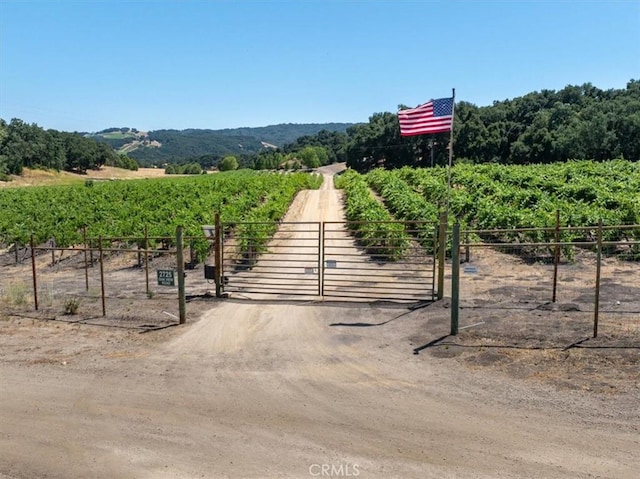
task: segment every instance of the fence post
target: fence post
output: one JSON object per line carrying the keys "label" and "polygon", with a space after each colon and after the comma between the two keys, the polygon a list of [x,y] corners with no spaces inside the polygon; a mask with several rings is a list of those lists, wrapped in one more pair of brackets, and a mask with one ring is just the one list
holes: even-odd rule
{"label": "fence post", "polygon": [[433,264],[432,273],[432,277],[431,298],[432,300],[437,297],[436,288],[436,266],[438,259],[438,244],[439,228],[439,224],[435,223],[433,232],[432,257]]}
{"label": "fence post", "polygon": [[599,220],[598,228],[597,233],[597,252],[596,275],[595,293],[594,310],[594,318],[593,337],[596,338],[598,331],[599,309],[600,282],[601,280],[601,268],[602,246],[602,228],[603,224],[602,220]]}
{"label": "fence post", "polygon": [[178,292],[179,300],[179,324],[184,324],[186,321],[186,311],[185,288],[185,274],[183,250],[183,227],[178,225],[176,233],[177,257]]}
{"label": "fence post", "polygon": [[14,243],[15,262],[16,265],[18,265],[19,261],[19,252],[18,254],[19,244],[17,240]]}
{"label": "fence post", "polygon": [[32,268],[33,287],[34,295],[34,300],[35,310],[38,311],[38,302],[37,287],[36,266],[35,257],[34,240],[34,236],[31,232],[30,241],[31,256]]}
{"label": "fence post", "polygon": [[149,279],[149,256],[148,252],[149,246],[148,227],[145,223],[144,230],[144,238],[145,260],[145,270],[146,292],[148,298],[150,296]]}
{"label": "fence post", "polygon": [[448,223],[448,217],[446,212],[440,213],[440,221],[438,235],[438,284],[437,299],[440,300],[444,297],[444,286],[446,245],[446,235]]}
{"label": "fence post", "polygon": [[85,281],[85,289],[88,293],[89,289],[88,265],[87,248],[87,234],[86,229],[87,229],[86,225],[83,225],[83,239],[84,259]]}
{"label": "fence post", "polygon": [[451,308],[451,335],[458,335],[459,311],[459,296],[460,262],[459,254],[460,238],[460,226],[458,222],[453,226],[452,249],[452,263]]}
{"label": "fence post", "polygon": [[105,291],[104,276],[103,253],[103,245],[102,236],[99,236],[99,264],[100,270],[101,292],[102,314],[103,317],[106,316],[106,308]]}
{"label": "fence post", "polygon": [[56,244],[55,239],[53,236],[51,239],[51,255],[52,261],[51,265],[52,267],[55,266],[55,248]]}
{"label": "fence post", "polygon": [[553,285],[552,302],[555,303],[557,299],[557,288],[558,270],[558,266],[560,258],[560,245],[558,244],[560,240],[560,211],[556,209],[556,221],[554,235],[555,246],[554,251],[554,262]]}
{"label": "fence post", "polygon": [[194,239],[190,237],[189,244],[189,264],[188,268],[190,269],[194,269],[195,267],[196,261],[196,257],[194,249]]}
{"label": "fence post", "polygon": [[469,237],[469,233],[467,230],[465,233],[465,263],[469,263],[470,261],[470,252]]}
{"label": "fence post", "polygon": [[222,281],[223,277],[222,266],[222,230],[220,222],[220,214],[216,212],[214,215],[214,256],[215,276],[214,280],[216,289],[216,297],[218,298],[222,297]]}
{"label": "fence post", "polygon": [[323,258],[324,250],[324,222],[319,222],[318,225],[318,295],[323,297],[324,271],[324,256]]}

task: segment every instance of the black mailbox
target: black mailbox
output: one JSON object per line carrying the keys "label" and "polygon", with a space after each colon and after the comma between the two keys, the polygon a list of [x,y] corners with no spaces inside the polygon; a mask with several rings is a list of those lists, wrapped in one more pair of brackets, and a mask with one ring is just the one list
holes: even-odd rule
{"label": "black mailbox", "polygon": [[216,270],[215,266],[211,265],[206,265],[205,263],[204,268],[204,275],[205,279],[215,280],[216,278]]}

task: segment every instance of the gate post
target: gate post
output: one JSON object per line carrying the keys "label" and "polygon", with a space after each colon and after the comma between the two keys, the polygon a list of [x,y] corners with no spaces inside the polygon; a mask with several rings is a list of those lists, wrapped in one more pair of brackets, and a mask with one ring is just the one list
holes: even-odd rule
{"label": "gate post", "polygon": [[459,293],[460,271],[459,251],[460,237],[460,226],[458,222],[453,226],[452,249],[452,280],[451,289],[452,293],[451,300],[451,335],[458,335],[459,310]]}
{"label": "gate post", "polygon": [[220,222],[220,214],[215,212],[214,221],[214,256],[215,276],[214,280],[216,289],[216,297],[218,298],[222,297],[222,282],[223,278],[222,263],[222,230]]}
{"label": "gate post", "polygon": [[318,295],[323,297],[324,291],[324,239],[325,235],[324,222],[319,222],[318,225]]}
{"label": "gate post", "polygon": [[440,213],[440,220],[438,234],[438,282],[437,299],[440,300],[444,298],[444,286],[446,243],[446,232],[448,224],[448,217],[446,212]]}
{"label": "gate post", "polygon": [[178,225],[176,232],[177,262],[178,287],[179,305],[179,324],[184,324],[186,321],[186,309],[185,286],[185,273],[183,251],[183,227]]}

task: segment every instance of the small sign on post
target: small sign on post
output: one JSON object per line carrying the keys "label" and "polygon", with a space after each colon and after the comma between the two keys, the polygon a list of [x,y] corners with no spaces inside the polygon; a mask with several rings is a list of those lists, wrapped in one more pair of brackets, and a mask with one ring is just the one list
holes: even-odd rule
{"label": "small sign on post", "polygon": [[158,285],[163,286],[175,286],[175,270],[157,270],[157,281]]}

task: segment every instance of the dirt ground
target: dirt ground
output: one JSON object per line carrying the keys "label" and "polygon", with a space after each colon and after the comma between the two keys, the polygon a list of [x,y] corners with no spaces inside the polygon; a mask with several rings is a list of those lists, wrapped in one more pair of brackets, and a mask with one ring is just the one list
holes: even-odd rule
{"label": "dirt ground", "polygon": [[[218,300],[203,294],[189,295],[187,324],[176,325],[177,306],[172,289],[154,289],[154,297],[144,298],[144,275],[124,254],[107,259],[107,273],[118,277],[108,282],[108,315],[102,318],[95,268],[91,268],[90,296],[83,296],[79,315],[64,316],[60,311],[59,291],[84,288],[83,270],[63,261],[51,268],[47,254],[37,258],[42,291],[40,312],[33,312],[28,294],[30,265],[4,261],[0,281],[0,478],[299,478],[322,477],[407,478],[500,478],[523,477],[568,478],[635,478],[640,465],[640,393],[637,277],[632,264],[606,263],[604,309],[599,337],[592,339],[591,258],[562,267],[559,302],[549,303],[548,265],[525,265],[512,255],[482,249],[472,253],[473,272],[462,273],[461,334],[449,337],[450,299],[428,304],[408,304],[250,299]],[[329,185],[318,192],[301,192],[292,208],[304,221],[339,220],[342,214],[338,193]],[[190,291],[203,293],[209,286],[199,271],[187,274]]]}

